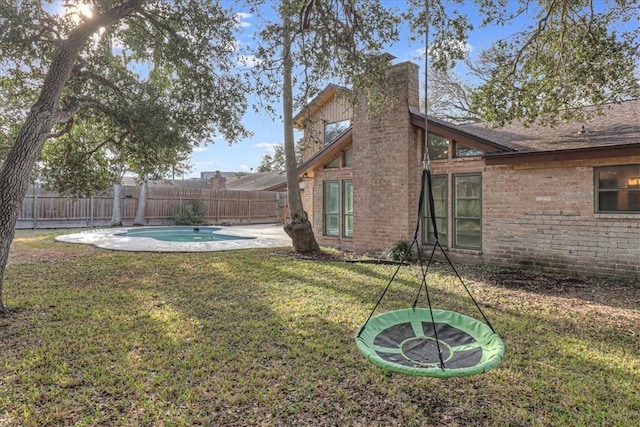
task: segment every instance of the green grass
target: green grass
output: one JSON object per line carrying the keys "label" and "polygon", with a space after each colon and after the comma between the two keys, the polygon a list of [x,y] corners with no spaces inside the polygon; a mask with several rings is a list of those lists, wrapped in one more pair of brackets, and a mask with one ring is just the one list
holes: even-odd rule
{"label": "green grass", "polygon": [[[5,303],[13,312],[0,320],[0,426],[78,425],[145,426],[221,425],[230,426],[367,426],[484,425],[489,426],[640,425],[640,290],[637,285],[618,281],[582,280],[476,267],[459,267],[464,279],[507,344],[506,358],[498,368],[482,376],[441,380],[405,376],[384,371],[368,363],[354,345],[354,331],[365,320],[392,273],[395,266],[300,260],[288,256],[286,250],[256,250],[193,254],[160,254],[115,252],[53,242],[54,233],[17,232],[5,280]],[[436,266],[430,282],[434,305],[476,315],[473,306],[447,268]],[[379,311],[409,306],[413,300],[418,269],[403,267]]]}

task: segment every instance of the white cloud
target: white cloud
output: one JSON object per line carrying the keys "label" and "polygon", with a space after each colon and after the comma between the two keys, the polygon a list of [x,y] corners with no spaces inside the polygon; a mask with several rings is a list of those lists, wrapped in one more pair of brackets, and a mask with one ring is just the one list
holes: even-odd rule
{"label": "white cloud", "polygon": [[[436,47],[432,45],[428,48],[430,57],[436,60],[442,55],[448,56],[449,51],[455,51],[463,53],[465,55],[469,55],[473,50],[473,46],[469,43],[451,39],[444,43],[445,46],[440,46]],[[421,52],[421,56],[424,58],[425,49],[420,49],[416,52]]]}
{"label": "white cloud", "polygon": [[194,153],[198,153],[207,151],[208,149],[209,148],[205,145],[201,145],[199,146],[194,146],[193,151]]}
{"label": "white cloud", "polygon": [[249,171],[252,169],[249,166],[242,164],[238,166],[238,169],[241,171]]}
{"label": "white cloud", "polygon": [[235,14],[234,18],[236,22],[236,27],[239,28],[246,28],[251,26],[251,23],[247,22],[248,19],[252,17],[252,14],[248,13],[241,12]]}
{"label": "white cloud", "polygon": [[270,153],[274,153],[275,151],[275,147],[281,144],[273,143],[258,143],[253,145],[254,148],[258,148],[263,149],[268,152]]}

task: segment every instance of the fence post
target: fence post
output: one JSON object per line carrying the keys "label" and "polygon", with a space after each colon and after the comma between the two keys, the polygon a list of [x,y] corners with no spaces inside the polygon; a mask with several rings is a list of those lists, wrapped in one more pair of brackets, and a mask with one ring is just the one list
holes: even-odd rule
{"label": "fence post", "polygon": [[90,218],[89,225],[92,229],[94,225],[94,198],[93,194],[90,198]]}
{"label": "fence post", "polygon": [[215,208],[215,222],[219,224],[220,223],[219,218],[219,206],[220,202],[219,195],[216,191]]}
{"label": "fence post", "polygon": [[37,231],[38,204],[39,206],[38,199],[38,193],[39,185],[36,183],[34,186],[34,194],[32,198],[33,208],[32,210],[33,214],[33,229]]}

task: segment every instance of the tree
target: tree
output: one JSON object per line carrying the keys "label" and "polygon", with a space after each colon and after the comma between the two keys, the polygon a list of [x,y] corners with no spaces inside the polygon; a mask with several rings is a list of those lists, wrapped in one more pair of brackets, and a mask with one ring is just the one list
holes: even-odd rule
{"label": "tree", "polygon": [[[640,84],[637,75],[640,58],[640,28],[637,23],[640,0],[601,1],[597,0],[541,0],[536,3],[525,0],[509,3],[507,10],[501,10],[502,4],[488,0],[475,0],[482,26],[504,27],[519,19],[518,28],[525,28],[509,37],[503,37],[483,53],[481,61],[486,65],[482,72],[485,78],[472,93],[470,105],[472,110],[479,113],[483,120],[497,126],[516,120],[552,125],[560,121],[572,119],[584,119],[582,107],[586,105],[602,105],[640,96]],[[461,14],[450,15],[445,2],[431,1],[429,11],[429,18],[431,37],[430,49],[447,53],[435,59],[434,66],[445,69],[454,61],[463,59],[465,43],[473,26],[468,16]],[[410,20],[416,34],[425,34],[425,1],[411,0],[412,8],[405,17]],[[535,16],[533,20],[522,23],[524,16]]]}
{"label": "tree", "polygon": [[273,165],[274,161],[272,156],[269,154],[265,154],[261,159],[261,161],[257,168],[257,172],[270,172],[274,170],[274,166]]}
{"label": "tree", "polygon": [[[390,11],[384,8],[378,0],[366,0],[359,3],[357,8],[354,0],[307,1],[287,0],[280,3],[278,11],[279,22],[266,22],[260,34],[261,43],[254,53],[258,64],[253,73],[262,83],[260,91],[264,98],[270,100],[280,97],[283,106],[284,142],[289,208],[291,220],[284,228],[291,238],[295,250],[299,252],[318,251],[318,247],[312,228],[302,204],[297,175],[293,130],[293,110],[305,108],[307,102],[331,80],[337,80],[353,88],[354,99],[373,87],[379,87],[389,60],[381,54],[385,45],[396,39],[398,18]],[[383,97],[384,93],[370,91],[368,99],[375,105]]]}
{"label": "tree", "polygon": [[[279,144],[274,146],[274,155],[267,154],[262,157],[261,162],[257,168],[257,172],[266,172],[275,171],[284,172],[286,169],[284,144]],[[303,139],[299,139],[295,145],[295,153],[296,165],[299,166],[302,162],[302,158],[305,147]]]}
{"label": "tree", "polygon": [[[166,70],[167,81],[165,87],[171,87],[170,109],[177,122],[190,124],[179,129],[187,135],[181,135],[191,142],[212,140],[213,134],[220,133],[230,142],[247,134],[240,121],[246,103],[244,96],[246,87],[238,77],[229,73],[234,66],[233,33],[235,22],[230,12],[205,0],[189,2],[127,0],[91,3],[91,11],[82,14],[80,9],[67,8],[57,12],[35,0],[19,2],[0,0],[0,48],[3,100],[16,101],[11,107],[3,106],[0,114],[12,108],[18,118],[24,117],[23,125],[0,126],[11,134],[19,128],[0,168],[0,313],[5,311],[2,299],[3,278],[15,225],[31,174],[49,137],[70,134],[78,121],[88,114],[94,126],[103,120],[127,133],[133,146],[137,143],[136,121],[127,120],[133,98],[128,90],[129,84],[143,80],[142,72],[156,67]],[[118,61],[113,49],[117,45],[121,55],[130,57],[130,61]],[[23,108],[30,100],[34,102],[30,109]],[[115,133],[110,137],[117,140],[122,134]]]}
{"label": "tree", "polygon": [[480,120],[480,115],[471,104],[472,91],[476,88],[473,84],[465,81],[451,68],[442,69],[440,68],[430,67],[428,74],[428,91],[427,114],[445,120],[455,123],[468,123]]}

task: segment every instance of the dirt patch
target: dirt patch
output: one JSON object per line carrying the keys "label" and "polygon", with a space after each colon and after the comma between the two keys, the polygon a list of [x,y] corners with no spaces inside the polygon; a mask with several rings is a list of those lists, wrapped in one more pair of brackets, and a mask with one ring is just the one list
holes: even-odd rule
{"label": "dirt patch", "polygon": [[[542,305],[545,298],[552,297],[558,306],[582,312],[594,312],[605,313],[612,316],[619,316],[640,321],[640,285],[637,281],[614,278],[603,278],[545,273],[524,270],[478,265],[455,265],[465,278],[465,282],[475,282],[503,289],[503,293],[527,293],[526,298],[534,305],[538,299]],[[328,261],[397,264],[397,262],[358,255],[351,252],[331,249],[316,253],[300,254],[290,251],[275,254],[295,259],[315,261]],[[439,261],[433,263],[432,270],[454,274],[448,265]]]}
{"label": "dirt patch", "polygon": [[502,269],[494,269],[486,271],[486,267],[473,274],[489,285],[495,285],[507,289],[524,291],[535,294],[560,297],[567,299],[578,299],[583,303],[589,303],[611,305],[633,309],[640,307],[640,285],[631,280],[627,280],[539,273],[524,270]]}
{"label": "dirt patch", "polygon": [[298,253],[293,251],[281,252],[274,252],[274,255],[287,257],[295,259],[318,261],[350,261],[365,260],[366,258],[351,252],[334,249],[329,250],[323,250],[318,252]]}

